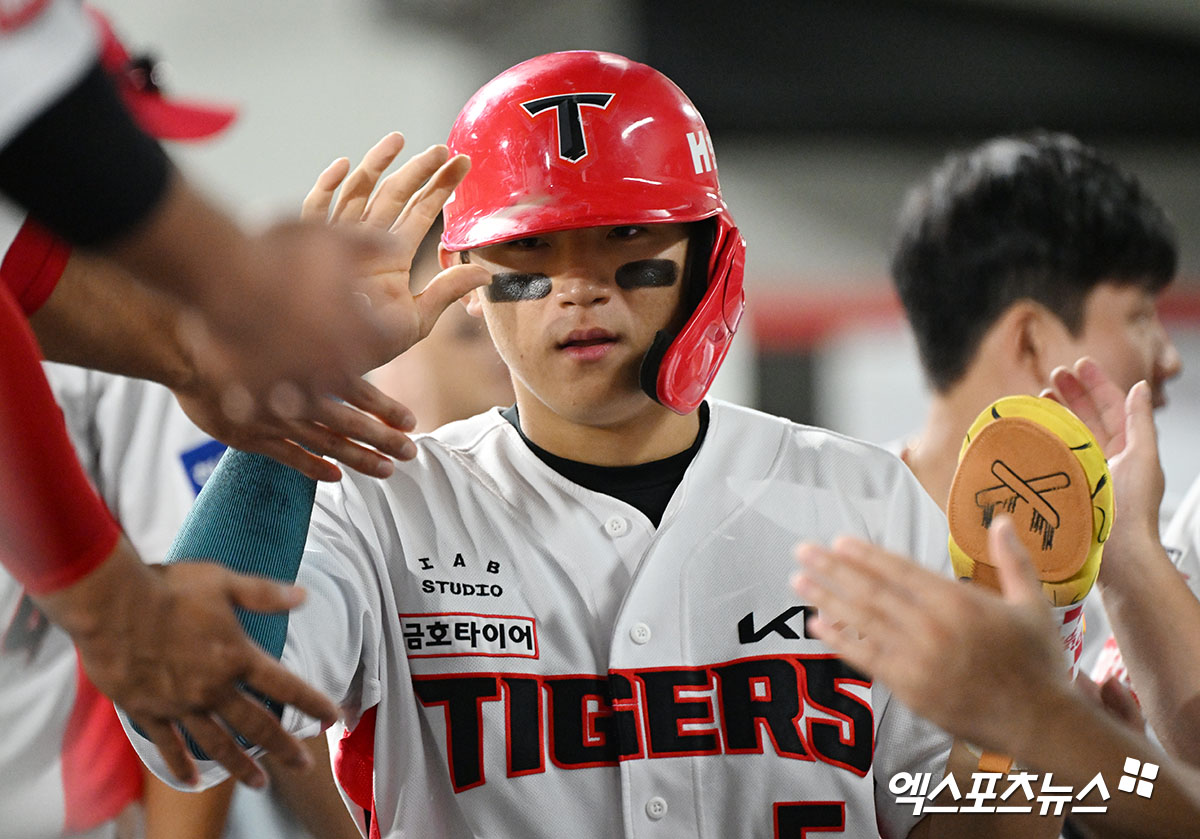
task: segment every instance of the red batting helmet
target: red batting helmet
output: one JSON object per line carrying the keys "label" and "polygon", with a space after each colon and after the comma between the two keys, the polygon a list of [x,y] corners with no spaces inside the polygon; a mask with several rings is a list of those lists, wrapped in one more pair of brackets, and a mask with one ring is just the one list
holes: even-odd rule
{"label": "red batting helmet", "polygon": [[660,332],[642,364],[642,385],[653,398],[680,414],[698,407],[727,352],[744,308],[743,283],[745,244],[721,195],[712,143],[699,112],[683,92],[659,71],[615,54],[590,51],[570,51],[539,56],[512,67],[483,86],[465,105],[447,139],[451,152],[470,155],[473,167],[445,207],[442,243],[450,251],[460,251],[524,237],[577,228],[714,219],[715,237],[708,259],[707,286],[701,300],[677,336]]}

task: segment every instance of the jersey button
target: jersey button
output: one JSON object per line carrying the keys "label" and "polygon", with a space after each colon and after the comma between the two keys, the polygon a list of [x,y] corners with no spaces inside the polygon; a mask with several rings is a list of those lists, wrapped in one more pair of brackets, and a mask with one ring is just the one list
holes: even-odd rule
{"label": "jersey button", "polygon": [[647,801],[645,808],[646,813],[649,818],[656,821],[661,819],[667,814],[668,808],[667,802],[661,797],[655,796]]}
{"label": "jersey button", "polygon": [[629,523],[625,518],[618,516],[611,516],[605,523],[605,529],[608,534],[613,537],[619,537],[625,535],[629,529]]}
{"label": "jersey button", "polygon": [[641,622],[634,624],[630,631],[630,637],[634,643],[641,645],[647,644],[651,637],[651,631],[649,626]]}

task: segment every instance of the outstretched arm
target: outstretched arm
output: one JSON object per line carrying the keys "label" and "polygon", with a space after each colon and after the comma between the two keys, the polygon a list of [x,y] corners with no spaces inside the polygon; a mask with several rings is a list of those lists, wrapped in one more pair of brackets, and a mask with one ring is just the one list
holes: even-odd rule
{"label": "outstretched arm", "polygon": [[1148,721],[1167,750],[1190,763],[1200,765],[1200,659],[1195,652],[1200,635],[1200,604],[1159,542],[1159,510],[1163,495],[1164,479],[1159,459],[1149,386],[1142,381],[1124,395],[1093,360],[1083,358],[1070,370],[1060,367],[1051,375],[1057,398],[1091,427],[1109,460],[1118,515],[1105,549],[1098,580],[1103,601],[1133,687]]}
{"label": "outstretched arm", "polygon": [[110,261],[77,249],[71,252],[53,291],[45,303],[30,316],[30,322],[47,359],[160,382],[173,390],[195,423],[225,444],[275,457],[315,479],[337,479],[339,469],[319,456],[330,457],[364,474],[379,475],[390,469],[385,455],[403,459],[412,455],[406,431],[412,428],[414,419],[407,409],[362,380],[354,385],[344,404],[329,396],[313,401],[303,414],[288,419],[258,410],[236,420],[223,410],[222,395],[235,382],[222,378],[223,370],[184,337],[189,311],[175,299],[141,283]]}
{"label": "outstretched arm", "polygon": [[[403,146],[399,135],[390,135],[374,148],[346,185],[332,213],[333,224],[371,225],[392,231],[403,243],[398,257],[380,262],[373,276],[373,301],[396,325],[400,351],[426,335],[438,316],[451,302],[488,279],[486,272],[472,266],[444,272],[418,296],[410,293],[407,274],[416,247],[452,189],[466,173],[467,161],[461,157],[448,160],[445,147],[436,146],[408,161],[370,197],[380,176]],[[170,559],[188,568],[187,558],[203,557],[237,571],[288,583],[296,579],[308,530],[315,488],[312,481],[278,462],[253,453],[229,449],[206,484],[170,550]],[[287,614],[243,615],[243,627],[273,657],[281,655],[287,634]],[[305,214],[324,216],[347,167],[339,162],[324,173],[306,202]],[[200,734],[212,734],[212,721],[202,716],[194,718],[198,731],[185,721],[194,757],[208,757]],[[241,772],[251,776],[260,771],[250,758],[242,754]],[[274,711],[288,699],[262,689]],[[228,767],[232,759],[224,752],[210,754]]]}
{"label": "outstretched arm", "polygon": [[1161,766],[1151,799],[1131,794],[1113,794],[1106,813],[1081,816],[1087,821],[1142,837],[1186,836],[1200,817],[1200,773],[1171,759],[1071,688],[1061,663],[1061,645],[1029,560],[1007,518],[999,518],[989,534],[991,556],[997,557],[1004,596],[940,577],[907,559],[857,540],[841,538],[830,548],[809,544],[799,545],[796,554],[801,570],[794,580],[795,591],[818,608],[820,615],[809,622],[809,629],[853,665],[888,685],[896,697],[952,734],[1009,755],[1079,790],[1100,771],[1106,779],[1121,779],[1127,757]]}

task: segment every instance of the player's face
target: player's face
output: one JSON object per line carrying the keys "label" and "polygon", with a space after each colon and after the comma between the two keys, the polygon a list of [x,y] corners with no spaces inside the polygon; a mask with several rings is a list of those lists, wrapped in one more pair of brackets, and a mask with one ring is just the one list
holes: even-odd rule
{"label": "player's face", "polygon": [[1165,406],[1165,382],[1181,372],[1181,360],[1158,315],[1156,295],[1140,287],[1106,282],[1096,286],[1085,301],[1083,326],[1070,351],[1077,356],[1088,355],[1094,358],[1114,381],[1126,391],[1141,379],[1147,380],[1152,390],[1155,407]]}
{"label": "player's face", "polygon": [[688,237],[684,224],[667,224],[581,228],[510,241],[472,251],[470,261],[486,268],[494,276],[491,285],[473,293],[468,309],[483,315],[502,358],[512,370],[519,403],[524,395],[537,399],[565,418],[588,425],[627,419],[632,412],[661,409],[638,387],[639,366],[657,331],[679,327],[684,317],[681,305]]}

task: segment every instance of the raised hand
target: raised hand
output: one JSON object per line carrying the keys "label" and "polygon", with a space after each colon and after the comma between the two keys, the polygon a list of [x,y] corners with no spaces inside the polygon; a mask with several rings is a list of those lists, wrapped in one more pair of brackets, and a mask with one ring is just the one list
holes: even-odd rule
{"label": "raised hand", "polygon": [[795,551],[801,571],[792,582],[804,602],[817,606],[818,616],[808,622],[808,630],[840,654],[847,662],[885,683],[900,700],[947,731],[985,747],[1002,752],[1012,749],[1013,725],[1020,725],[1019,714],[1039,713],[1038,697],[1069,690],[1058,634],[1029,559],[1008,518],[999,516],[989,531],[989,550],[996,559],[1003,596],[938,575],[900,556],[856,539],[840,538],[830,548],[801,543]]}
{"label": "raised hand", "polygon": [[457,265],[438,273],[419,294],[412,294],[409,283],[413,257],[450,194],[468,172],[470,163],[463,154],[451,158],[445,145],[434,145],[409,159],[398,170],[385,178],[381,176],[403,149],[404,138],[395,132],[379,140],[352,172],[345,157],[334,161],[320,176],[302,204],[302,219],[327,219],[332,226],[389,231],[399,246],[374,261],[365,288],[373,312],[390,338],[386,352],[375,359],[378,367],[426,336],[442,312],[455,301],[491,279],[482,268],[468,264]]}
{"label": "raised hand", "polygon": [[40,607],[72,636],[89,677],[153,739],[171,772],[184,783],[196,782],[195,766],[184,745],[178,726],[185,726],[197,744],[241,781],[257,786],[266,782],[263,772],[235,741],[232,730],[292,765],[303,766],[309,762],[302,744],[284,730],[279,720],[240,684],[329,723],[337,718],[336,706],[258,647],[243,632],[233,608],[270,612],[294,609],[304,597],[298,589],[262,579],[240,576],[212,563],[186,563],[153,567],[144,565],[123,538],[107,561],[73,586],[37,598]]}
{"label": "raised hand", "polygon": [[[183,320],[192,376],[172,388],[184,410],[204,431],[236,448],[268,455],[317,480],[338,480],[341,471],[327,456],[365,474],[386,477],[393,469],[388,457],[410,459],[416,452],[407,434],[416,423],[410,410],[361,379],[361,375],[401,353],[426,334],[446,306],[489,279],[481,268],[464,264],[440,273],[419,295],[410,293],[408,279],[414,252],[445,201],[470,168],[463,155],[450,160],[445,146],[434,146],[410,159],[393,174],[379,180],[404,146],[401,134],[390,134],[378,143],[348,177],[349,162],[341,158],[322,173],[302,205],[302,222],[278,226],[262,236],[282,254],[309,255],[291,263],[286,300],[276,303],[282,317],[253,326],[255,346],[264,344],[263,335],[282,330],[279,347],[292,347],[308,328],[314,345],[284,360],[282,377],[276,353],[254,355],[235,339],[231,342],[197,318]],[[310,350],[337,332],[341,335],[337,357],[313,359]],[[310,280],[348,271],[355,264],[352,283],[313,289]],[[261,361],[268,372],[247,374],[247,363]],[[347,325],[347,318],[360,322],[357,329]]]}
{"label": "raised hand", "polygon": [[1159,542],[1159,514],[1165,483],[1158,453],[1150,386],[1145,381],[1139,382],[1125,395],[1092,359],[1084,357],[1071,368],[1058,367],[1051,374],[1053,391],[1048,394],[1067,407],[1089,426],[1107,457],[1114,484],[1116,517],[1110,537],[1105,546],[1105,561],[1101,563],[1099,582],[1103,586],[1113,581],[1116,574],[1129,571]]}

